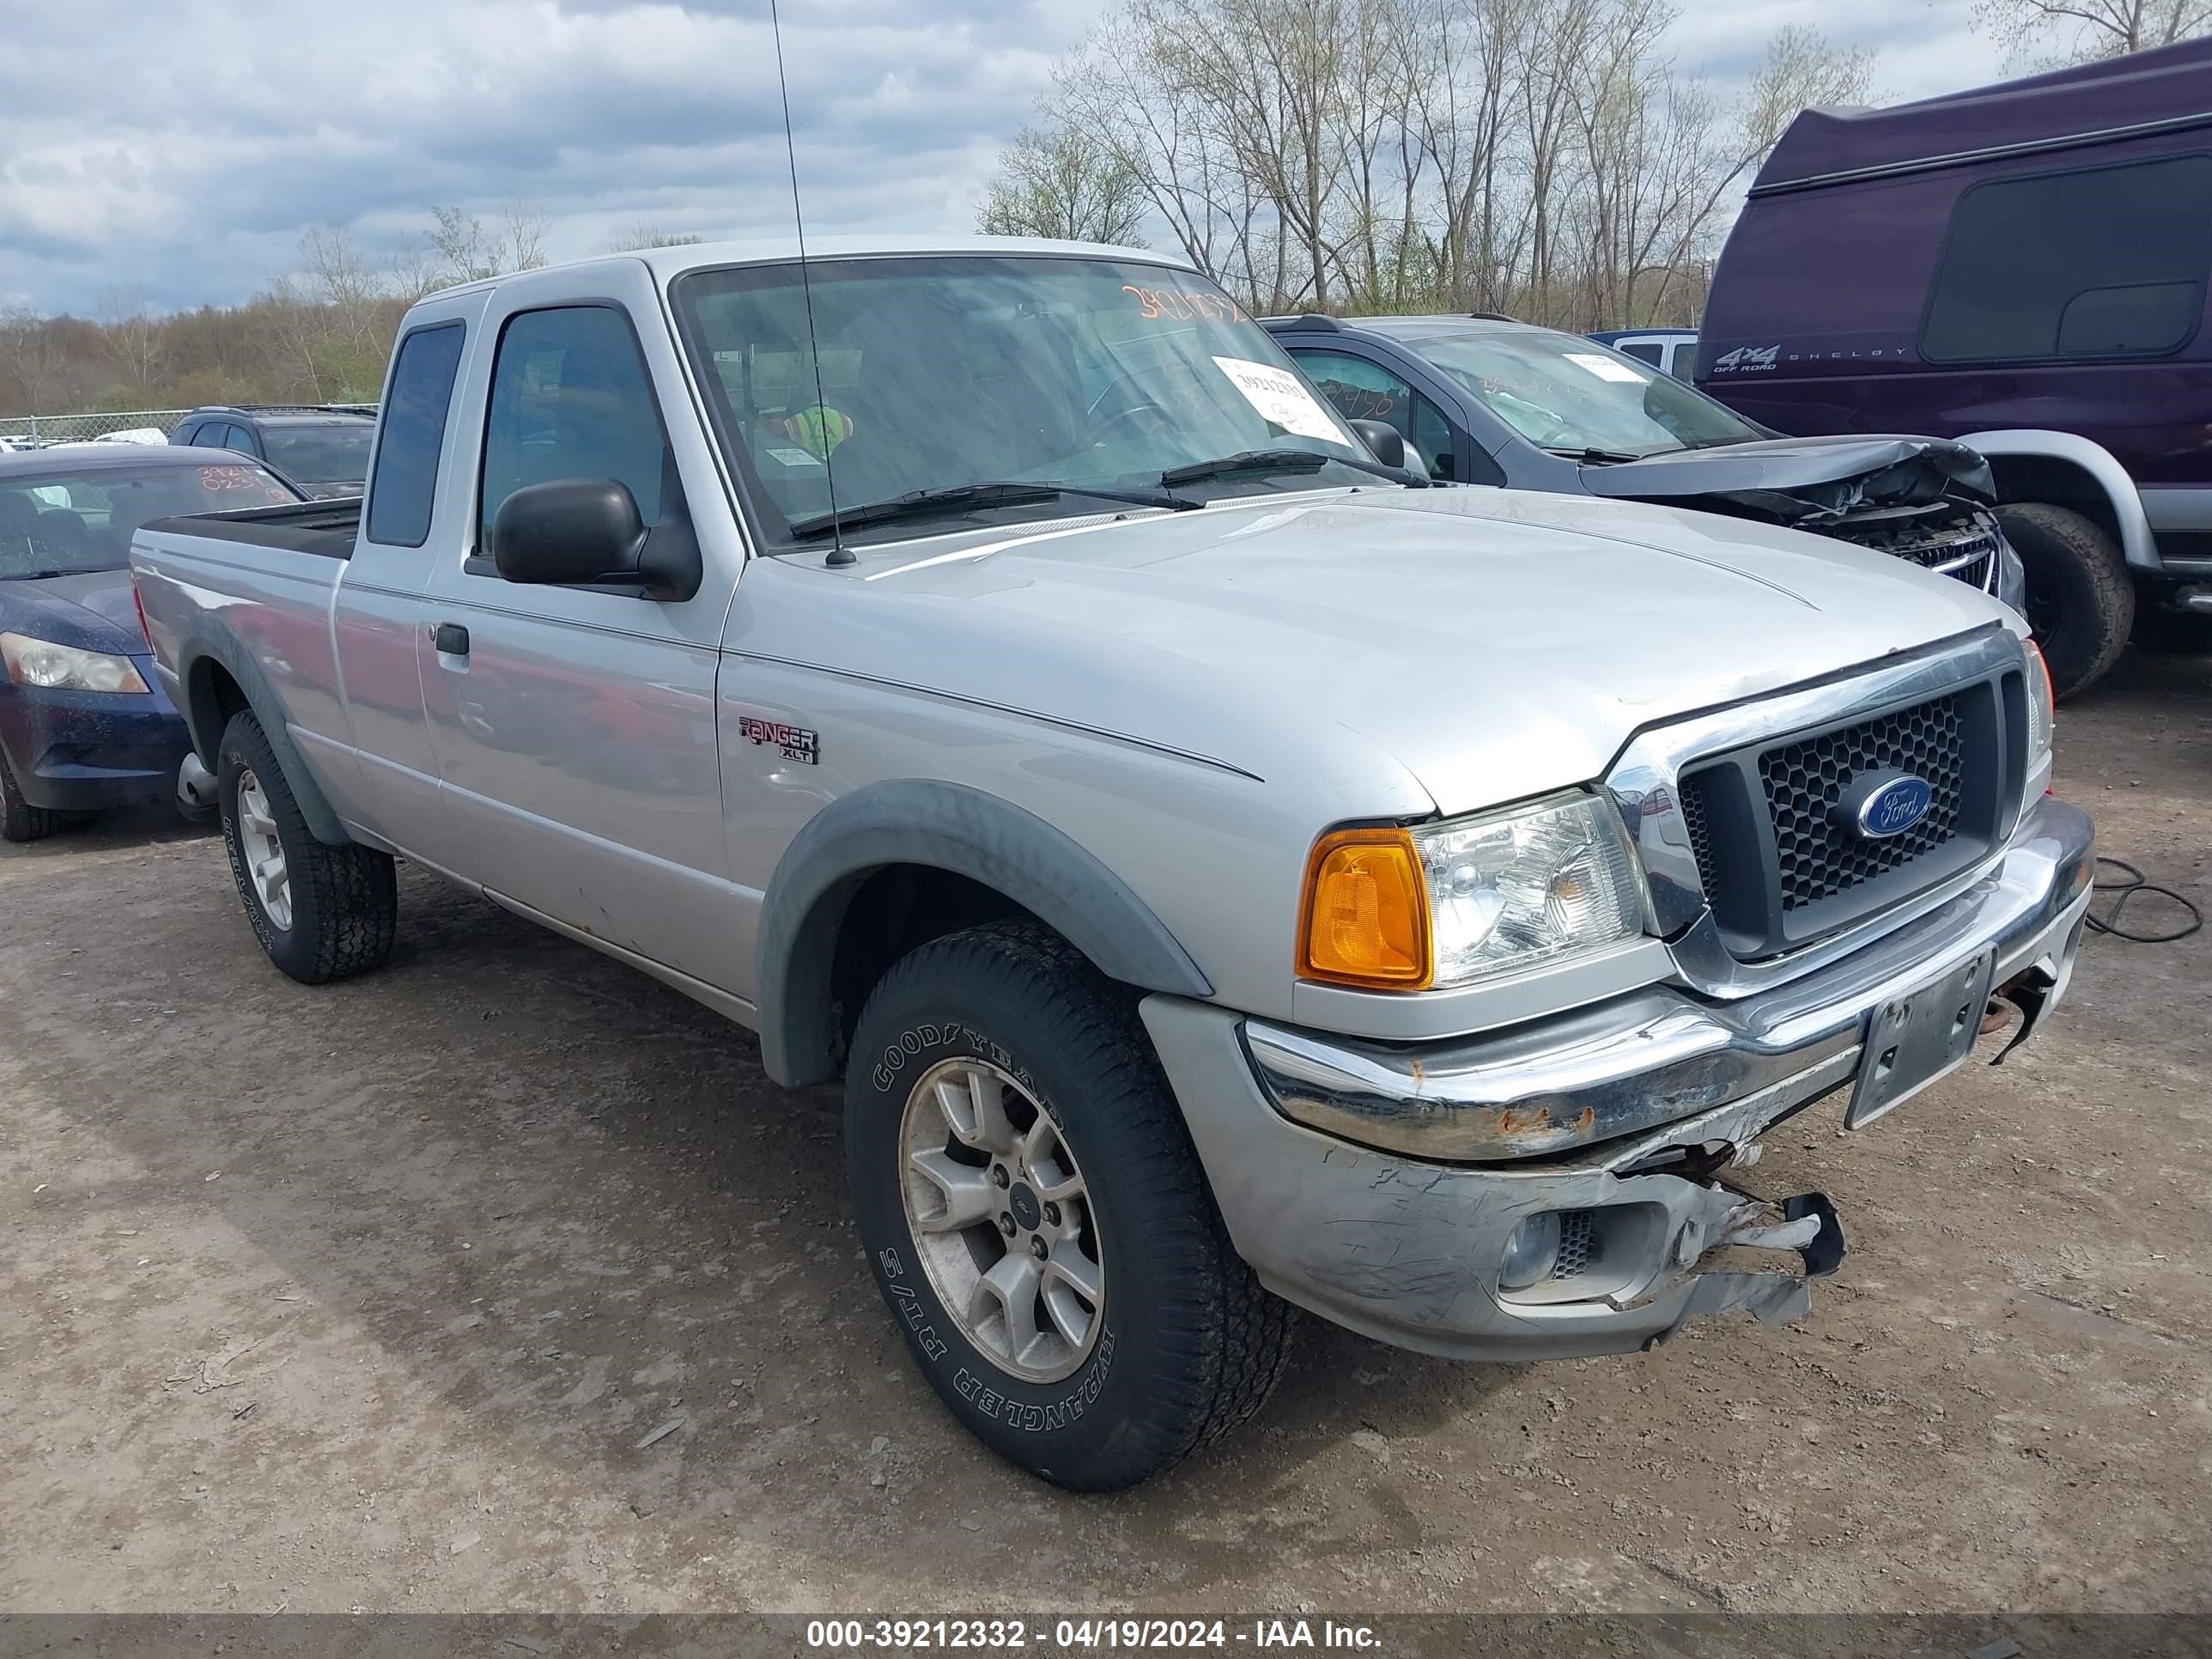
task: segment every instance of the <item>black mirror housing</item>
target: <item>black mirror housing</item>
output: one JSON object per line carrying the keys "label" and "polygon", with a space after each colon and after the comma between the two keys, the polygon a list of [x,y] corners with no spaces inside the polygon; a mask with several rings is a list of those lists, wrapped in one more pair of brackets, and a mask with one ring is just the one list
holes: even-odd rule
{"label": "black mirror housing", "polygon": [[657,526],[646,527],[629,487],[615,479],[561,479],[519,488],[501,504],[491,526],[489,552],[501,579],[529,585],[641,586],[651,598],[681,600],[696,594],[703,577],[702,560],[688,519],[680,510]]}
{"label": "black mirror housing", "polygon": [[1376,460],[1385,465],[1407,471],[1411,466],[1404,438],[1395,428],[1384,422],[1355,418],[1346,422],[1365,445]]}

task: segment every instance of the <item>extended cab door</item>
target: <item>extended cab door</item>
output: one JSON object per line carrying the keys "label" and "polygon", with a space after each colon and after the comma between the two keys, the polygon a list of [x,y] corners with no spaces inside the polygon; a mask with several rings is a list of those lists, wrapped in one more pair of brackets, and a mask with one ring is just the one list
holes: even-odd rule
{"label": "extended cab door", "polygon": [[[740,982],[726,864],[714,721],[718,641],[743,553],[645,265],[626,259],[511,280],[495,291],[471,365],[467,425],[476,439],[470,533],[430,573],[419,629],[424,696],[460,873],[555,921],[719,988]],[[520,585],[501,579],[489,556],[490,527],[507,496],[528,483],[614,479],[628,488],[647,526],[689,513],[700,542],[706,574],[696,595],[680,601],[656,601],[633,589]]]}

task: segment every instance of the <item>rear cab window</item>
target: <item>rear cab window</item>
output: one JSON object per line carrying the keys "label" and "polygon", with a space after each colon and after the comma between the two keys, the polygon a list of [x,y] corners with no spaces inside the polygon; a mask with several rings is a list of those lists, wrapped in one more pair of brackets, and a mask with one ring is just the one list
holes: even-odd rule
{"label": "rear cab window", "polygon": [[427,325],[410,332],[399,344],[382,414],[382,426],[368,492],[366,538],[371,543],[419,548],[427,539],[434,511],[438,467],[466,330],[462,323],[454,321]]}
{"label": "rear cab window", "polygon": [[1980,362],[2168,354],[2192,338],[2203,318],[2208,269],[2212,269],[2212,155],[2193,155],[1992,180],[1965,191],[1954,210],[1922,330],[1921,355],[1929,362]]}

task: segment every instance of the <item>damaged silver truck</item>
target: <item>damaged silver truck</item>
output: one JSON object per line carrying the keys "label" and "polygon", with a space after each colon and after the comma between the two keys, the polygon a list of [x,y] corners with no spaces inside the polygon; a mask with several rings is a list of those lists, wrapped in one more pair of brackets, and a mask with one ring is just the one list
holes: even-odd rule
{"label": "damaged silver truck", "polygon": [[661,980],[753,1030],[777,1082],[842,1085],[852,1206],[866,1264],[921,1374],[963,1425],[1015,1463],[1071,1489],[1124,1487],[1198,1450],[1258,1409],[1287,1362],[1297,1305],[1383,1341],[1467,1359],[1517,1360],[1649,1348],[1695,1315],[1795,1318],[1844,1252],[1843,1224],[1820,1194],[1746,1195],[1763,1132],[1823,1100],[1859,1128],[1969,1060],[1994,1004],[2025,1041],[2064,992],[2089,899],[2091,825],[2051,794],[2050,685],[2018,617],[1978,588],[1847,543],[1720,515],[1564,495],[1430,487],[1332,410],[1262,328],[1206,278],[1167,255],[997,239],[915,245],[683,246],[449,289],[410,312],[396,346],[365,497],[149,524],[132,556],[157,672],[192,728],[189,785],[216,799],[246,921],[280,969],[316,984],[379,965],[395,936],[399,857]]}

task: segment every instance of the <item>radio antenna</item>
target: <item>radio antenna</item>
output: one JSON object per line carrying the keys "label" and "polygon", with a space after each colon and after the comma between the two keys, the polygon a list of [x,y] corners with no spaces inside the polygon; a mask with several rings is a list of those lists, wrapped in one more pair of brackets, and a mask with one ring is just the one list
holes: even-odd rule
{"label": "radio antenna", "polygon": [[814,412],[822,445],[832,526],[833,545],[823,559],[826,565],[838,567],[854,564],[856,556],[842,544],[842,529],[836,523],[837,505],[831,453],[834,447],[821,375],[820,358],[813,313],[787,76],[785,71],[777,0],[770,0],[771,20],[785,128],[799,252],[799,262],[817,398]]}

